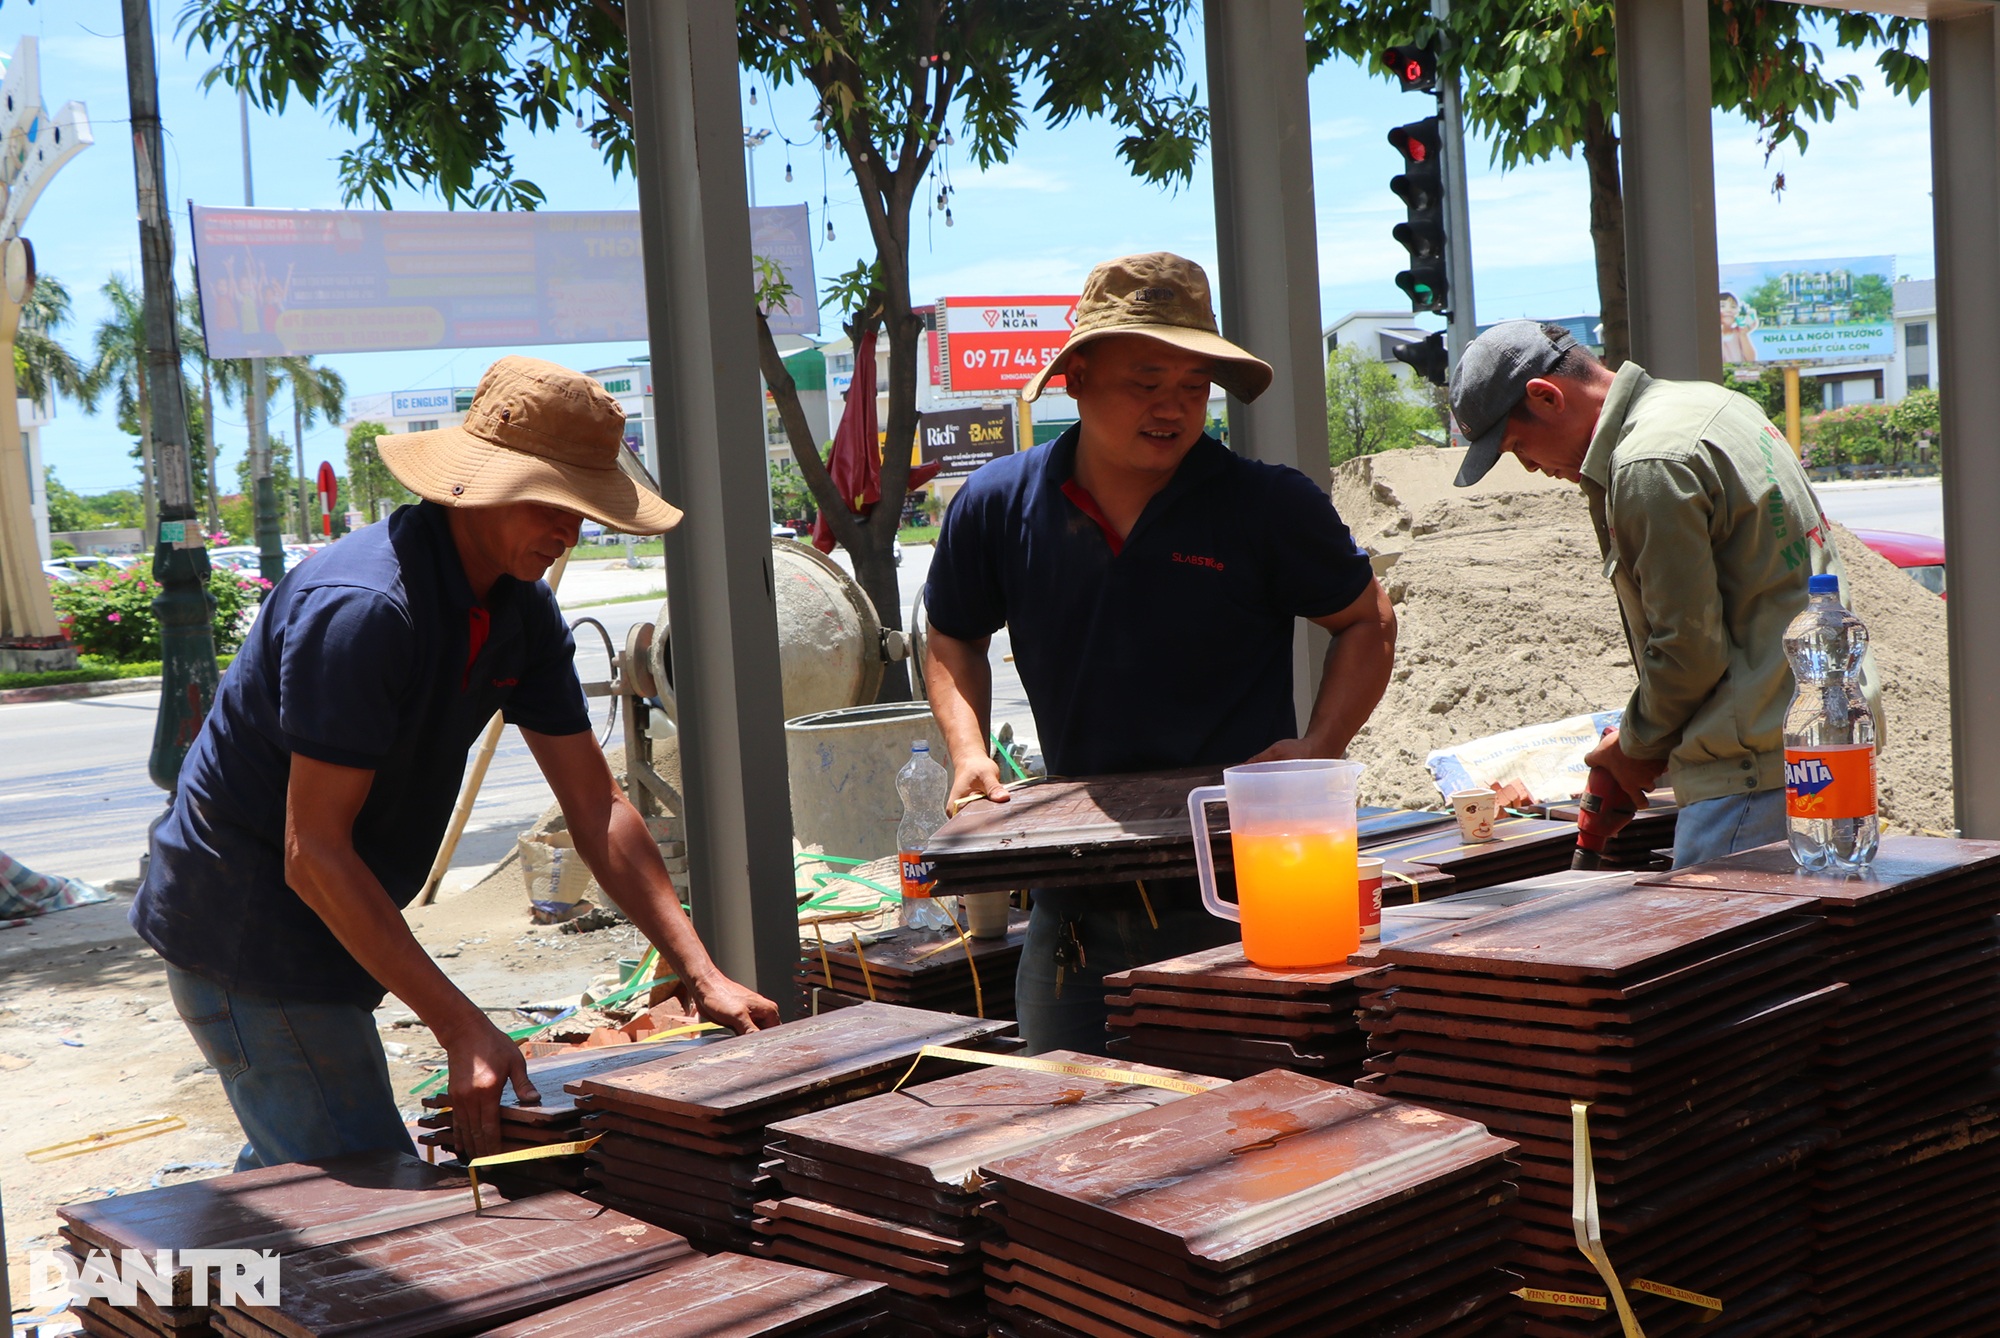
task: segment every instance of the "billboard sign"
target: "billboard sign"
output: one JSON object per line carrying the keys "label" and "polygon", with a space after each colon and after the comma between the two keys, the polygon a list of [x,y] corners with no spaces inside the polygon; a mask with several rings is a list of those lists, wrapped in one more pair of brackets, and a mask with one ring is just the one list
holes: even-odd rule
{"label": "billboard sign", "polygon": [[1016,412],[1009,406],[941,410],[923,413],[919,421],[919,454],[922,463],[942,462],[943,467],[936,477],[940,480],[962,479],[993,460],[1016,452]]}
{"label": "billboard sign", "polygon": [[[642,256],[637,211],[498,213],[467,211],[295,210],[192,206],[192,224],[204,333],[210,357],[233,359],[287,355],[643,340],[647,337]],[[808,248],[785,240],[804,229],[805,205],[752,210],[752,236],[765,236],[805,312],[773,327],[778,332],[817,329],[816,290]]]}
{"label": "billboard sign", "polygon": [[1720,267],[1719,317],[1725,364],[1843,362],[1892,357],[1895,349],[1893,316],[1895,256],[1869,256],[1827,259],[1726,265]]}
{"label": "billboard sign", "polygon": [[786,206],[760,207],[751,209],[752,256],[776,263],[794,292],[784,306],[766,314],[774,336],[817,334],[821,328],[816,293],[809,212],[805,203]]}
{"label": "billboard sign", "polygon": [[[945,297],[937,303],[943,390],[953,394],[1019,391],[1060,351],[1074,326],[1076,296],[1015,296],[1007,297]],[[1050,382],[1060,386],[1060,377]]]}

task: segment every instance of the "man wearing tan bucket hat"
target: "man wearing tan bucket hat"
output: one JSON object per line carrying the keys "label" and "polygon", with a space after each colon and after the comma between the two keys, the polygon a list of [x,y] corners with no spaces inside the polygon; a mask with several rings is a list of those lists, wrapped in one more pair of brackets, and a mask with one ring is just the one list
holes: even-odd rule
{"label": "man wearing tan bucket hat", "polygon": [[[1008,799],[987,748],[991,696],[988,639],[1005,625],[1052,774],[1083,776],[1341,754],[1381,697],[1394,659],[1395,619],[1387,598],[1325,492],[1298,471],[1238,457],[1205,432],[1211,383],[1251,401],[1271,384],[1271,367],[1218,334],[1204,271],[1177,255],[1158,253],[1115,259],[1092,270],[1077,306],[1073,335],[1023,392],[1032,400],[1060,373],[1080,420],[1052,443],[988,464],[969,479],[945,517],[925,593],[930,632],[925,673],[931,704],[953,758],[952,800]],[[1235,927],[1204,912],[1192,880],[1149,880],[1147,884],[1037,890],[1017,983],[1017,1012],[1030,1048],[1101,1051],[1105,1037],[1104,974],[1233,940]],[[1293,712],[1292,660],[1296,618],[1313,620],[1335,636],[1303,735]]]}
{"label": "man wearing tan bucket hat", "polygon": [[625,419],[619,404],[592,379],[535,358],[506,357],[483,375],[463,426],[378,438],[378,449],[394,475],[423,500],[338,542],[288,575],[268,596],[184,763],[172,807],[153,833],[148,871],[131,913],[134,927],[167,961],[171,998],[224,1087],[248,1138],[238,1169],[384,1148],[411,1149],[372,1014],[388,991],[414,1011],[447,1051],[454,1127],[466,1155],[499,1151],[499,1104],[510,1081],[519,1101],[537,1100],[519,1048],[449,980],[416,940],[401,913],[423,884],[454,803],[469,746],[496,710],[520,729],[559,802],[574,844],[603,887],[686,984],[701,1015],[741,1031],[776,1022],[774,1005],[720,973],[695,935],[644,821],[621,794],[595,741],[573,662],[574,644],[543,572],[575,541],[584,516],[624,533],[663,533],[681,513],[633,482],[620,467]]}

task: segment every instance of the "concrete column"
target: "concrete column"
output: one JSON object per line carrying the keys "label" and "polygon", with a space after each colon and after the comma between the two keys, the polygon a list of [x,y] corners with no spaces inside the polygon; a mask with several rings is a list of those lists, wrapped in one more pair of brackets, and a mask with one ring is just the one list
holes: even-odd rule
{"label": "concrete column", "polygon": [[662,491],[686,516],[667,537],[666,554],[694,922],[723,971],[789,1007],[797,941],[787,778],[754,312],[748,297],[752,261],[742,147],[735,12],[730,0],[659,0],[628,7],[634,111],[634,135]]}
{"label": "concrete column", "polygon": [[1706,0],[1616,0],[1616,44],[1632,358],[1659,378],[1721,381],[1723,370],[1716,304],[1719,285],[1716,239],[1708,19]]}
{"label": "concrete column", "polygon": [[[1303,11],[1297,0],[1232,0],[1204,5],[1215,207],[1218,237],[1220,317],[1223,335],[1271,363],[1276,373],[1272,385],[1253,405],[1229,399],[1230,446],[1241,455],[1298,468],[1323,488],[1330,485],[1313,177]],[[1303,623],[1295,650],[1295,697],[1301,726],[1309,714],[1327,638]]]}
{"label": "concrete column", "polygon": [[[1950,589],[1947,608],[1957,824],[1966,837],[2000,838],[2000,612],[2000,530],[1991,519],[2000,496],[2000,381],[1992,375],[1992,356],[2000,347],[2000,21],[1990,7],[1964,17],[1932,20],[1930,30],[1932,158],[1938,316],[1931,352],[1935,382],[1940,388],[1944,471],[1943,506]],[[1898,745],[1894,718],[1888,720],[1890,748]]]}

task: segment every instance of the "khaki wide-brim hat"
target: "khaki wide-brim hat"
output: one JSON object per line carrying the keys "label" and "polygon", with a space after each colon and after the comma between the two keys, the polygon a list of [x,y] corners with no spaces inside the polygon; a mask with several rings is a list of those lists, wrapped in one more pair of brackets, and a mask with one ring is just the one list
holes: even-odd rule
{"label": "khaki wide-brim hat", "polygon": [[553,363],[523,356],[507,356],[494,363],[480,379],[463,425],[433,430],[380,436],[375,443],[384,462],[399,481],[423,499],[452,507],[489,507],[518,502],[539,502],[577,512],[621,534],[659,534],[675,526],[683,513],[635,482],[621,468],[626,417],[621,405],[596,380]]}
{"label": "khaki wide-brim hat", "polygon": [[1100,264],[1091,271],[1077,304],[1074,329],[1059,353],[1021,392],[1025,401],[1037,400],[1051,377],[1062,373],[1071,355],[1080,347],[1111,336],[1126,335],[1153,339],[1213,361],[1212,381],[1246,403],[1266,391],[1274,376],[1270,365],[1220,336],[1205,272],[1197,263],[1172,253],[1158,252],[1124,257]]}

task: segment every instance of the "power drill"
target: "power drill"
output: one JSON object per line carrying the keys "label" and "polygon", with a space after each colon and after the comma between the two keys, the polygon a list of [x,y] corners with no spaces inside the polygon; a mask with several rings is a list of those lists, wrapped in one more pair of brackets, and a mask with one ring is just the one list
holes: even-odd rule
{"label": "power drill", "polygon": [[1594,870],[1601,868],[1604,849],[1609,840],[1623,830],[1636,812],[1634,805],[1608,769],[1593,766],[1589,771],[1586,789],[1579,799],[1578,840],[1571,867],[1575,870]]}

